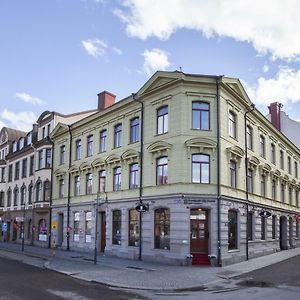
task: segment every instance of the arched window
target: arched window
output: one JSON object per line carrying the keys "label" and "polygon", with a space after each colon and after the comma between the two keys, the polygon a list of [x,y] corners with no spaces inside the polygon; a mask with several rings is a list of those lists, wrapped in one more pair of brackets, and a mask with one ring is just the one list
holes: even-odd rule
{"label": "arched window", "polygon": [[40,202],[42,199],[42,182],[40,181],[38,181],[36,185],[36,202]]}
{"label": "arched window", "polygon": [[16,187],[14,190],[14,192],[13,205],[16,206],[18,205],[18,201],[19,189]]}
{"label": "arched window", "polygon": [[21,205],[25,205],[26,199],[26,187],[23,185],[21,188]]}
{"label": "arched window", "polygon": [[228,250],[231,250],[238,249],[238,215],[237,211],[233,210],[229,210],[228,213]]}
{"label": "arched window", "polygon": [[44,183],[44,201],[48,201],[46,202],[50,201],[51,185],[49,180],[46,180]]}
{"label": "arched window", "polygon": [[160,208],[155,210],[154,215],[154,248],[159,249],[169,250],[170,248],[170,210],[167,208]]}
{"label": "arched window", "polygon": [[5,197],[4,191],[1,191],[0,194],[0,207],[4,207],[4,203]]}
{"label": "arched window", "polygon": [[28,188],[28,204],[32,204],[33,196],[33,186],[31,183]]}
{"label": "arched window", "polygon": [[192,128],[194,129],[205,130],[209,130],[210,124],[210,118],[209,116],[210,112],[210,108],[209,103],[196,101],[192,103]]}
{"label": "arched window", "polygon": [[157,134],[163,134],[168,132],[168,106],[163,106],[157,110]]}
{"label": "arched window", "polygon": [[47,224],[45,219],[40,219],[39,224],[38,231],[39,229],[39,241],[47,241]]}
{"label": "arched window", "polygon": [[9,190],[7,192],[7,207],[10,207],[11,206],[12,194],[10,187]]}

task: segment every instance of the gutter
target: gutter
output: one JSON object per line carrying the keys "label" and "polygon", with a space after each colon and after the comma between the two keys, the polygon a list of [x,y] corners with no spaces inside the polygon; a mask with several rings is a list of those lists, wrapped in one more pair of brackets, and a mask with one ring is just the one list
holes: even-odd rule
{"label": "gutter", "polygon": [[54,143],[50,137],[48,136],[50,142],[51,142],[52,147],[51,156],[52,154],[51,161],[51,171],[50,182],[51,186],[50,193],[50,202],[49,219],[49,225],[47,226],[50,226],[49,235],[48,244],[48,248],[51,248],[52,227],[51,225],[52,221],[52,194],[53,188],[52,190],[53,182],[53,173],[54,155]]}
{"label": "gutter", "polygon": [[67,207],[67,251],[71,250],[70,249],[70,234],[69,230],[70,226],[70,195],[71,177],[70,171],[72,159],[71,157],[72,151],[72,140],[71,125],[67,125],[70,138],[69,141],[69,155],[68,174],[68,188]]}

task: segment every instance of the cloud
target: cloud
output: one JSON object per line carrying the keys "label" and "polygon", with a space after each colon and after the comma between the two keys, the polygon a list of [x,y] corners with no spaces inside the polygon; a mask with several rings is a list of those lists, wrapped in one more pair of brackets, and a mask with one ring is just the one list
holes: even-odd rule
{"label": "cloud", "polygon": [[121,49],[114,47],[112,49],[114,53],[118,55],[122,55],[123,53]]}
{"label": "cloud", "polygon": [[263,72],[266,73],[269,71],[269,66],[268,65],[264,65],[263,68]]}
{"label": "cloud", "polygon": [[35,105],[41,105],[45,103],[46,102],[37,97],[29,95],[28,93],[23,92],[21,93],[17,93],[16,92],[15,97],[18,99],[27,103],[29,103]]}
{"label": "cloud", "polygon": [[0,114],[0,124],[1,126],[5,126],[17,129],[24,131],[30,131],[32,128],[32,124],[36,122],[37,118],[35,114],[31,111],[27,111],[16,113],[9,111],[5,108]]}
{"label": "cloud", "polygon": [[103,57],[106,53],[107,48],[108,48],[107,44],[103,41],[97,38],[93,39],[89,39],[81,42],[84,48],[88,54],[96,58],[98,58]]}
{"label": "cloud", "polygon": [[232,38],[236,40],[251,43],[258,53],[263,54],[270,53],[274,58],[295,59],[300,53],[300,1],[294,0],[267,0],[263,1],[257,0],[166,0],[154,0],[150,1],[146,0],[122,0],[120,8],[114,10],[114,12],[126,26],[127,33],[132,37],[137,37],[143,40],[153,36],[162,40],[166,40],[179,29],[190,29],[199,31],[208,38],[215,36]]}
{"label": "cloud", "polygon": [[281,102],[283,104],[300,102],[300,84],[299,86],[300,78],[300,70],[296,70],[286,67],[280,67],[275,77],[267,79],[263,77],[259,78],[255,86],[250,86],[244,83],[247,92],[252,101],[258,104],[263,104],[265,105],[275,101]]}
{"label": "cloud", "polygon": [[142,54],[144,58],[143,70],[146,75],[152,75],[155,71],[160,70],[166,70],[170,65],[169,58],[169,54],[166,52],[160,49],[155,48],[150,51],[149,50],[145,50]]}

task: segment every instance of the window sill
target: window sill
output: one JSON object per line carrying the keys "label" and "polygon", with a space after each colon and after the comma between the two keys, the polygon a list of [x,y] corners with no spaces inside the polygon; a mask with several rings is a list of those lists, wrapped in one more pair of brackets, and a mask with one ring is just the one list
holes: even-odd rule
{"label": "window sill", "polygon": [[240,250],[238,249],[232,249],[227,251],[229,252],[227,253],[233,253],[240,252]]}

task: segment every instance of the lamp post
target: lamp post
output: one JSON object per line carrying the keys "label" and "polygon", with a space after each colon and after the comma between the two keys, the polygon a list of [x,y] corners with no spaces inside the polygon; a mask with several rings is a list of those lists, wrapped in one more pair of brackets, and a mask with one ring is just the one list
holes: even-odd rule
{"label": "lamp post", "polygon": [[248,176],[248,152],[247,133],[247,114],[251,112],[255,109],[255,106],[252,102],[250,106],[250,107],[244,114],[244,125],[245,145],[245,180],[246,186],[245,184],[246,200],[246,260],[249,260],[249,235],[248,237],[249,231],[248,232],[249,223],[249,195]]}

